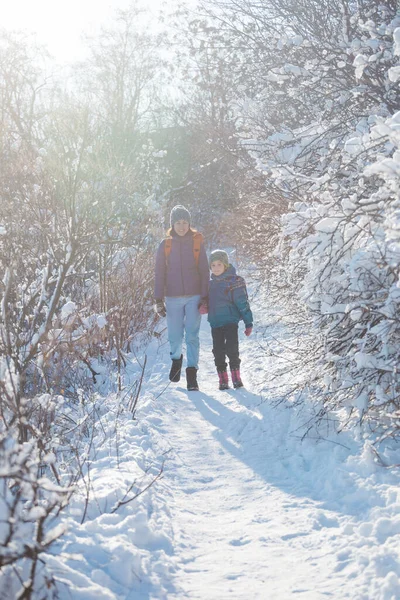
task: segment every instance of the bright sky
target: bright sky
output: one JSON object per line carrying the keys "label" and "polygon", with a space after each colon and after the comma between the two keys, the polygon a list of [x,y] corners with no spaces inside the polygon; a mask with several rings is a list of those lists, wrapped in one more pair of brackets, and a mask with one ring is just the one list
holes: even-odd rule
{"label": "bright sky", "polygon": [[45,45],[58,62],[67,63],[83,56],[84,48],[81,39],[82,32],[95,33],[102,24],[106,24],[117,8],[125,8],[129,6],[131,0],[63,0],[59,1],[55,0],[0,0],[0,27],[12,30],[25,30],[37,33],[37,41]]}

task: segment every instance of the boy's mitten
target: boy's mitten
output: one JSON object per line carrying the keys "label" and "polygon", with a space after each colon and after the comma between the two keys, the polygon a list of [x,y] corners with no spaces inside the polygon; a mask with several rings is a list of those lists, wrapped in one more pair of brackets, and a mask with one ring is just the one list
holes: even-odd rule
{"label": "boy's mitten", "polygon": [[166,309],[164,301],[161,299],[156,299],[154,309],[155,307],[155,312],[161,317],[165,317],[166,315]]}
{"label": "boy's mitten", "polygon": [[247,337],[249,337],[251,335],[252,331],[252,326],[246,326],[245,330],[244,332]]}

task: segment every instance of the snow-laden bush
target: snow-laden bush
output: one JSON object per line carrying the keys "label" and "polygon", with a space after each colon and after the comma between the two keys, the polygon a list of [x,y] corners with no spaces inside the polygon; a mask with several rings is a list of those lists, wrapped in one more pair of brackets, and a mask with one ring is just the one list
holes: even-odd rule
{"label": "snow-laden bush", "polygon": [[45,557],[52,545],[64,533],[64,528],[57,520],[58,515],[68,503],[72,490],[59,484],[45,475],[43,471],[55,461],[54,454],[43,449],[40,439],[33,439],[22,444],[17,441],[19,433],[15,426],[0,434],[0,521],[0,594],[1,598],[29,599],[35,594],[39,597],[51,598],[55,592],[55,585],[52,573],[46,567]]}
{"label": "snow-laden bush", "polygon": [[283,233],[287,243],[289,264],[305,275],[298,294],[311,313],[321,345],[317,354],[313,372],[327,408],[345,408],[346,418],[368,419],[372,427],[381,427],[385,436],[390,435],[399,427],[400,383],[398,372],[400,333],[399,305],[400,301],[399,270],[400,248],[398,242],[399,221],[400,143],[400,111],[391,118],[372,118],[370,131],[363,135],[362,146],[352,150],[352,159],[343,158],[342,164],[346,169],[346,162],[360,156],[360,181],[363,193],[354,192],[338,201],[335,190],[317,191],[315,201],[294,203],[294,211],[283,218]]}

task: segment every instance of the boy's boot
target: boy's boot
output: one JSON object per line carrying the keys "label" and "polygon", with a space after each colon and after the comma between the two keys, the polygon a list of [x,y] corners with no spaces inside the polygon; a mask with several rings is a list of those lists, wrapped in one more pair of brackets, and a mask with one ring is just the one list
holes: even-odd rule
{"label": "boy's boot", "polygon": [[187,367],[186,369],[187,389],[190,391],[198,391],[199,389],[197,381],[197,369],[194,367]]}
{"label": "boy's boot", "polygon": [[222,371],[218,371],[219,381],[219,390],[225,390],[229,389],[229,387],[228,374],[226,370]]}
{"label": "boy's boot", "polygon": [[231,375],[233,386],[236,389],[242,387],[243,387],[243,385],[240,374],[240,368],[239,367],[231,369]]}
{"label": "boy's boot", "polygon": [[172,359],[172,364],[171,369],[169,375],[169,380],[172,382],[177,382],[180,380],[183,355],[178,359]]}

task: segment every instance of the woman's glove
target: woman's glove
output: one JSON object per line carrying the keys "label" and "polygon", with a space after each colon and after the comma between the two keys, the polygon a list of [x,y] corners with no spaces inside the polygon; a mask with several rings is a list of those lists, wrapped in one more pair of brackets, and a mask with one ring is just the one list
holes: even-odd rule
{"label": "woman's glove", "polygon": [[201,315],[204,315],[208,313],[208,301],[207,297],[203,297],[205,298],[202,298],[199,307],[199,311]]}
{"label": "woman's glove", "polygon": [[247,337],[249,337],[251,335],[252,331],[252,326],[246,326],[245,330],[244,332]]}
{"label": "woman's glove", "polygon": [[165,317],[166,315],[166,309],[164,301],[161,299],[156,299],[155,302],[154,309],[157,314],[161,317]]}

